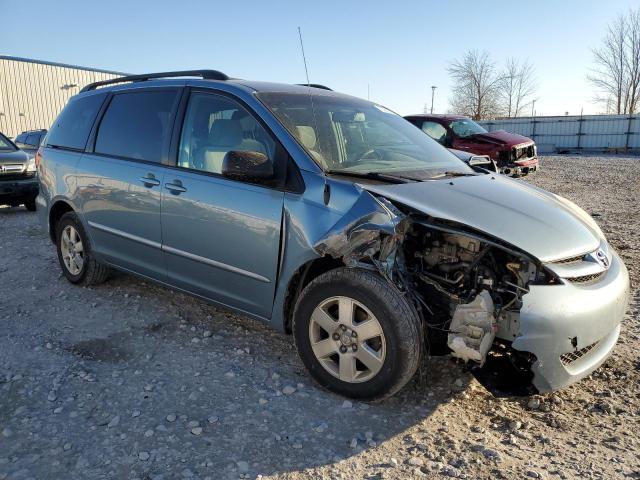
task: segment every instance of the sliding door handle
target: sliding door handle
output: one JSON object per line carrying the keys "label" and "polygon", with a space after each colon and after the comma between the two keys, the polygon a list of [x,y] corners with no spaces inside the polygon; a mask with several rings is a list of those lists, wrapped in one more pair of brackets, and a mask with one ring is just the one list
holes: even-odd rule
{"label": "sliding door handle", "polygon": [[177,181],[173,181],[176,183],[165,183],[165,188],[175,195],[179,195],[179,194],[187,191],[187,189],[183,187],[181,182]]}

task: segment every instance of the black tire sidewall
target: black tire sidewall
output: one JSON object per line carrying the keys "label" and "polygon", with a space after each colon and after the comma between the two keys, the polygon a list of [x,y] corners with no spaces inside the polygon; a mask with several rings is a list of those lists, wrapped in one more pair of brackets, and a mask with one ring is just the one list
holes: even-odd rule
{"label": "black tire sidewall", "polygon": [[[74,213],[68,213],[63,215],[57,225],[56,236],[56,248],[59,262],[64,275],[73,284],[82,282],[87,273],[90,256],[90,248],[88,240],[84,230],[76,214]],[[61,250],[61,238],[63,230],[67,226],[72,226],[78,233],[82,241],[84,256],[83,266],[79,274],[74,275],[69,271],[64,263]]]}
{"label": "black tire sidewall", "polygon": [[[320,278],[310,284],[301,296],[295,310],[293,329],[296,346],[303,362],[314,378],[324,387],[348,397],[373,400],[384,397],[403,374],[406,364],[405,351],[401,336],[415,333],[400,331],[402,322],[397,321],[399,312],[393,311],[380,293],[372,286],[387,288],[386,295],[401,295],[380,276],[372,272],[360,271],[355,275],[351,275],[348,269],[338,269],[328,279]],[[386,354],[383,366],[376,376],[368,381],[357,383],[349,383],[340,380],[327,371],[316,358],[311,348],[311,342],[309,338],[309,325],[312,312],[322,301],[335,296],[347,296],[363,304],[376,316],[383,330],[386,344]],[[376,277],[375,282],[361,281],[362,275]],[[417,315],[412,307],[406,305],[409,311]],[[339,271],[345,275],[336,274]],[[404,302],[404,298],[399,299]]]}

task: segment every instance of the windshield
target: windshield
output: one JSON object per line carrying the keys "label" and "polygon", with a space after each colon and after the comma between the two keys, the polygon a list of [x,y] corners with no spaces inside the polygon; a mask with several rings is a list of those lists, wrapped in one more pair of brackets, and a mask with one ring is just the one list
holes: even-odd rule
{"label": "windshield", "polygon": [[468,119],[461,120],[456,120],[450,123],[450,127],[457,137],[463,138],[482,133],[487,133],[487,130],[472,120]]}
{"label": "windshield", "polygon": [[324,170],[336,173],[389,173],[411,177],[431,177],[443,172],[472,173],[471,169],[423,132],[398,115],[377,104],[355,98],[330,94],[277,93],[258,93],[259,99],[263,102]]}
{"label": "windshield", "polygon": [[0,132],[0,151],[13,151],[17,149],[15,145],[6,137],[2,134]]}

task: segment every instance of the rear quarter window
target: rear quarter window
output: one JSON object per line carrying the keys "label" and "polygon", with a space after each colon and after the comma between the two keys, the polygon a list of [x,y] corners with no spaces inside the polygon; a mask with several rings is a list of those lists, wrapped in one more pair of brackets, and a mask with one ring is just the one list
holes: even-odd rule
{"label": "rear quarter window", "polygon": [[96,138],[95,149],[96,153],[120,157],[161,163],[163,150],[171,129],[171,122],[178,97],[178,90],[161,90],[157,91],[127,92],[114,95],[101,121]]}
{"label": "rear quarter window", "polygon": [[55,121],[49,132],[47,139],[47,145],[78,150],[84,150],[91,129],[96,116],[105,98],[105,94],[98,94],[96,95],[86,96],[71,99]]}

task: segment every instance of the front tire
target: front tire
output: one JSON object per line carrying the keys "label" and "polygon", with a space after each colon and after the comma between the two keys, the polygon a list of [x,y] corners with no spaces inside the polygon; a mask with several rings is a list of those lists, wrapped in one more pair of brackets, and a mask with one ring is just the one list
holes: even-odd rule
{"label": "front tire", "polygon": [[62,216],[56,227],[56,246],[59,262],[65,276],[69,282],[83,286],[87,286],[99,284],[105,281],[109,274],[109,268],[95,260],[88,237],[76,213],[68,212]]}
{"label": "front tire", "polygon": [[378,274],[364,270],[348,268],[339,268],[322,274],[305,287],[296,305],[293,321],[293,332],[299,355],[313,378],[322,386],[344,396],[366,400],[380,400],[395,394],[412,378],[418,367],[424,351],[423,329],[418,313],[406,298]]}

